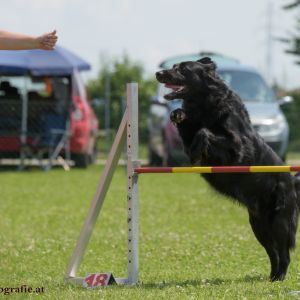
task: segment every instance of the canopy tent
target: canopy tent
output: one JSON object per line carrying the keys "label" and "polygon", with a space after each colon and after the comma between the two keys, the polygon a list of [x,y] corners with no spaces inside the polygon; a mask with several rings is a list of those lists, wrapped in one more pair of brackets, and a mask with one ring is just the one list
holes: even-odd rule
{"label": "canopy tent", "polygon": [[[0,51],[0,153],[0,157],[14,153],[18,153],[21,160],[20,168],[24,167],[25,159],[37,157],[44,158],[45,150],[48,156],[47,168],[51,167],[53,159],[56,159],[61,151],[64,150],[66,157],[70,156],[69,144],[70,132],[70,108],[72,105],[72,101],[70,85],[80,71],[90,70],[90,65],[85,61],[68,50],[58,46],[53,51],[37,50]],[[35,82],[32,76],[45,76],[51,79],[53,92],[48,94],[40,93],[34,89],[42,87],[43,81],[39,82]]]}
{"label": "canopy tent", "polygon": [[29,73],[36,76],[49,75],[71,75],[74,70],[84,71],[85,70],[90,70],[90,65],[85,61],[68,50],[58,46],[53,51],[35,50],[30,50],[0,51],[0,73],[5,74],[23,75]]}

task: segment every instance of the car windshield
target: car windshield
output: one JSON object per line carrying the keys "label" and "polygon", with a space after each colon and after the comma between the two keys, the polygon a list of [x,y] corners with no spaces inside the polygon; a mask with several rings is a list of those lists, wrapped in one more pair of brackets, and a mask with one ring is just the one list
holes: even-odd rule
{"label": "car windshield", "polygon": [[259,103],[274,102],[275,98],[272,91],[267,85],[261,76],[256,73],[252,72],[244,71],[226,71],[220,70],[218,73],[230,88],[233,90],[241,97],[243,101],[248,102],[255,102]]}

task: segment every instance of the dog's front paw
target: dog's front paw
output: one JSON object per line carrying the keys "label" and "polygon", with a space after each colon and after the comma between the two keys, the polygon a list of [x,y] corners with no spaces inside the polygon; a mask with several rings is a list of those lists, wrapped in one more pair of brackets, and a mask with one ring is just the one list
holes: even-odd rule
{"label": "dog's front paw", "polygon": [[186,115],[184,111],[181,109],[179,108],[175,110],[170,113],[170,119],[173,123],[178,124],[180,124],[182,122],[186,119]]}
{"label": "dog's front paw", "polygon": [[195,136],[192,144],[190,150],[190,159],[192,164],[200,164],[206,161],[209,155],[209,144],[210,146],[209,136],[210,134],[208,130],[204,129],[201,129]]}

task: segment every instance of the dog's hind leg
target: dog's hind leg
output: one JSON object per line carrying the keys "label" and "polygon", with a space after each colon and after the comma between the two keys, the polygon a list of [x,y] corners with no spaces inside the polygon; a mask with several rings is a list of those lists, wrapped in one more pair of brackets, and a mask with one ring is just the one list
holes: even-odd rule
{"label": "dog's hind leg", "polygon": [[271,280],[273,281],[284,280],[290,261],[289,246],[289,226],[287,220],[283,219],[280,215],[280,212],[274,219],[272,226],[272,235],[274,242],[274,247],[277,251],[279,256],[279,266],[277,272],[271,276]]}
{"label": "dog's hind leg", "polygon": [[274,248],[270,228],[269,222],[268,222],[267,218],[251,213],[248,209],[249,215],[249,221],[256,238],[259,242],[265,249],[269,257],[271,266],[270,279],[272,280],[273,277],[278,273],[279,269],[279,254],[276,248]]}
{"label": "dog's hind leg", "polygon": [[[294,187],[293,181],[287,180],[282,180],[285,178],[283,176],[277,187],[275,195],[273,195],[274,205],[274,210],[270,218],[272,239],[274,243],[274,246],[277,250],[279,257],[279,268],[277,273],[271,278],[273,281],[278,280],[284,280],[290,261],[290,249],[293,249],[295,246],[295,239],[297,228],[298,221],[299,209],[297,202],[297,192],[296,187]],[[278,199],[278,197],[282,197],[282,199]]]}
{"label": "dog's hind leg", "polygon": [[279,211],[274,217],[272,224],[272,236],[274,243],[274,245],[277,250],[279,257],[279,267],[277,273],[270,279],[273,281],[284,280],[285,276],[287,272],[290,261],[290,249],[295,248],[295,237],[297,228],[298,216],[298,210],[294,202],[295,207],[292,209],[289,207]]}

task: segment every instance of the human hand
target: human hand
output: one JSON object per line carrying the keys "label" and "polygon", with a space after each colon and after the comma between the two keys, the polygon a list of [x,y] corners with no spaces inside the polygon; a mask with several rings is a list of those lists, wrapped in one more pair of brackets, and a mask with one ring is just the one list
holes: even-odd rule
{"label": "human hand", "polygon": [[57,41],[58,37],[56,33],[56,30],[53,31],[49,33],[44,34],[36,38],[37,42],[37,47],[38,49],[47,50],[53,50]]}

